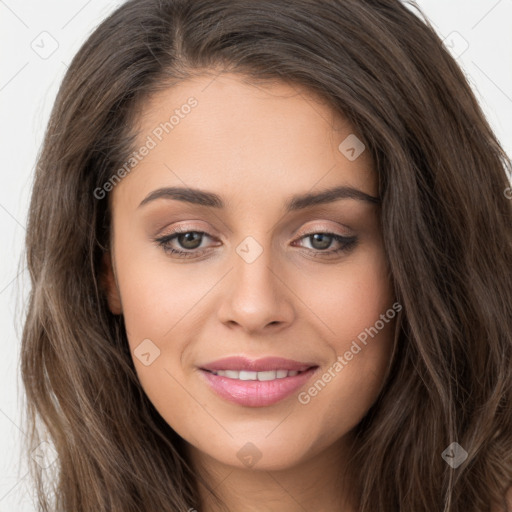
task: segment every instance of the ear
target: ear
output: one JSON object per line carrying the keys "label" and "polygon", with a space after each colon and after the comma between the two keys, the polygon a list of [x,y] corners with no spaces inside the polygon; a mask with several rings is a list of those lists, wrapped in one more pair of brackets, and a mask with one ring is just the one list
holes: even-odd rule
{"label": "ear", "polygon": [[119,315],[122,314],[122,310],[121,299],[115,276],[112,265],[111,252],[104,252],[102,260],[102,266],[100,278],[100,284],[106,295],[110,311],[115,315]]}

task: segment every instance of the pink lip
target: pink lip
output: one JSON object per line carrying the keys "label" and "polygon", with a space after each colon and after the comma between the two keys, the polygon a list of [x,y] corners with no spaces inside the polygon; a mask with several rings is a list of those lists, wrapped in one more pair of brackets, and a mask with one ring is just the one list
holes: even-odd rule
{"label": "pink lip", "polygon": [[267,357],[256,360],[252,360],[243,356],[233,356],[224,358],[201,366],[201,369],[213,371],[226,370],[268,371],[282,369],[292,371],[304,371],[318,364],[312,362],[300,362],[288,359],[277,357]]}
{"label": "pink lip", "polygon": [[[274,404],[289,396],[305,384],[318,369],[318,365],[298,362],[280,358],[266,358],[255,361],[251,361],[242,357],[232,357],[216,361],[203,367],[200,373],[214,392],[224,399],[242,406],[255,407],[262,407]],[[244,381],[216,375],[208,370],[233,370],[264,371],[277,370],[282,369],[300,371],[297,375],[269,381]]]}

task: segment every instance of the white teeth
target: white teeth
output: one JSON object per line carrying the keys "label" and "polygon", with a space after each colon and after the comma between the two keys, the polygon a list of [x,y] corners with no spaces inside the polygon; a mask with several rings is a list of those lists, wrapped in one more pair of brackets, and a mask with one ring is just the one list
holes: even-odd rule
{"label": "white teeth", "polygon": [[267,381],[276,379],[276,376],[277,372],[275,371],[260,371],[262,372],[258,372],[257,377],[259,381]]}
{"label": "white teeth", "polygon": [[269,380],[279,379],[287,377],[292,377],[297,375],[299,371],[278,370],[266,371],[254,372],[256,371],[246,371],[224,370],[217,371],[211,371],[216,375],[233,379],[242,380],[247,381],[248,380],[271,381]]}
{"label": "white teeth", "polygon": [[257,378],[257,372],[245,371],[240,371],[239,373],[239,377],[237,377],[241,380],[256,380]]}

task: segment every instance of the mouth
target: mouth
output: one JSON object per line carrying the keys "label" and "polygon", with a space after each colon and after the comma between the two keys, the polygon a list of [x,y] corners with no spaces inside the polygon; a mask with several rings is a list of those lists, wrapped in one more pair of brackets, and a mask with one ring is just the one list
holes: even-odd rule
{"label": "mouth", "polygon": [[[199,373],[211,391],[224,400],[244,407],[263,407],[275,404],[289,397],[305,385],[317,372],[320,366],[294,363],[294,367],[301,366],[301,369],[289,369],[290,364],[285,365],[281,362],[281,366],[273,369],[255,370],[236,368],[231,364],[231,368],[219,368],[215,369],[202,367]],[[267,359],[267,367],[269,362]],[[272,364],[276,364],[275,360]]]}

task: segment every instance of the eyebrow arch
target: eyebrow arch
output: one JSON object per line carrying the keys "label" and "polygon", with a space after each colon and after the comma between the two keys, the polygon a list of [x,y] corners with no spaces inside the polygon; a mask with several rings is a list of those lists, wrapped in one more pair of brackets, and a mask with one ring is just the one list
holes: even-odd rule
{"label": "eyebrow arch", "polygon": [[[287,200],[285,207],[286,212],[296,211],[320,204],[330,203],[342,199],[354,199],[374,204],[380,203],[380,198],[369,195],[356,188],[349,186],[339,186],[315,193],[308,193],[294,196]],[[214,193],[194,188],[180,187],[164,187],[153,191],[146,196],[139,205],[138,208],[148,203],[160,198],[171,199],[214,208],[222,209],[225,205],[220,196]]]}

